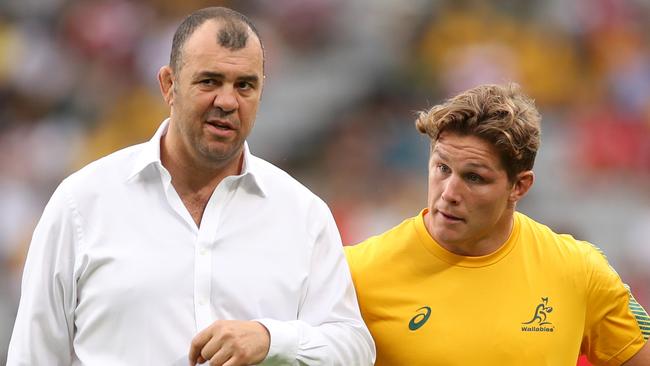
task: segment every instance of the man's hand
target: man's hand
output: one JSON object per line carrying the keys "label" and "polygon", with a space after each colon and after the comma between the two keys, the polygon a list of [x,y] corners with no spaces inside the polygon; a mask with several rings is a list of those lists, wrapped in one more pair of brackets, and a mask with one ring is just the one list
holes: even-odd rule
{"label": "man's hand", "polygon": [[218,320],[196,335],[192,340],[189,355],[190,366],[209,361],[210,366],[241,366],[257,364],[264,360],[269,351],[270,343],[270,335],[267,329],[261,323],[254,321],[226,320]]}

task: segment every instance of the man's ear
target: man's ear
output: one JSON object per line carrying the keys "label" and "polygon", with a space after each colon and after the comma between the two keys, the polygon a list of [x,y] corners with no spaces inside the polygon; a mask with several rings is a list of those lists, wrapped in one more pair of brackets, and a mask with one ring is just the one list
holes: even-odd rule
{"label": "man's ear", "polygon": [[514,183],[509,197],[509,201],[514,205],[528,193],[534,182],[534,174],[532,170],[530,170],[521,172],[517,175]]}
{"label": "man's ear", "polygon": [[169,106],[173,106],[173,97],[174,81],[173,72],[170,66],[162,66],[158,73],[158,78],[160,90],[164,100]]}

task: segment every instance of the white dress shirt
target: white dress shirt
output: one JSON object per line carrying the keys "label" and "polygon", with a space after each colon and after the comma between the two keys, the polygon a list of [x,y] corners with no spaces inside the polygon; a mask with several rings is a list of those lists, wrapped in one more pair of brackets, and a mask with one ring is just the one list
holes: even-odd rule
{"label": "white dress shirt", "polygon": [[64,180],[52,196],[34,233],[24,271],[20,304],[9,349],[8,365],[186,365],[191,338],[217,319],[259,320],[269,331],[271,343],[264,365],[371,365],[375,355],[374,343],[362,320],[335,221],[325,203],[282,170],[252,155],[245,145],[243,170],[240,175],[227,177],[217,187],[207,203],[200,227],[196,225],[171,183],[171,177],[160,161],[160,140],[169,125],[166,120],[149,142],[124,149],[92,163]]}

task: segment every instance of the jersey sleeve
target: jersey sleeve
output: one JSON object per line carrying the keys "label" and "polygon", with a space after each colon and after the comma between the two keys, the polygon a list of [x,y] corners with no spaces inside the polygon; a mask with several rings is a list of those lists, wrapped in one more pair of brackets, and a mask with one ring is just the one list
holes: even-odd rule
{"label": "jersey sleeve", "polygon": [[586,243],[588,247],[586,256],[588,285],[587,296],[587,308],[581,352],[587,355],[590,362],[596,365],[621,365],[641,349],[648,337],[650,325],[650,320],[647,313],[635,300],[628,286],[623,283],[619,275],[609,264],[603,253],[596,247]]}

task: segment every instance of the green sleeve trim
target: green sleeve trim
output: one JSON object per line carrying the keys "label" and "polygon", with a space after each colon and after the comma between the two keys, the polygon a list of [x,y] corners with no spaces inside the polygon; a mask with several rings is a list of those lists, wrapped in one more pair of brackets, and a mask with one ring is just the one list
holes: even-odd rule
{"label": "green sleeve trim", "polygon": [[630,297],[629,302],[629,306],[632,313],[636,319],[638,323],[644,338],[647,342],[650,336],[650,317],[640,304],[636,300],[630,291],[628,286],[628,292]]}

